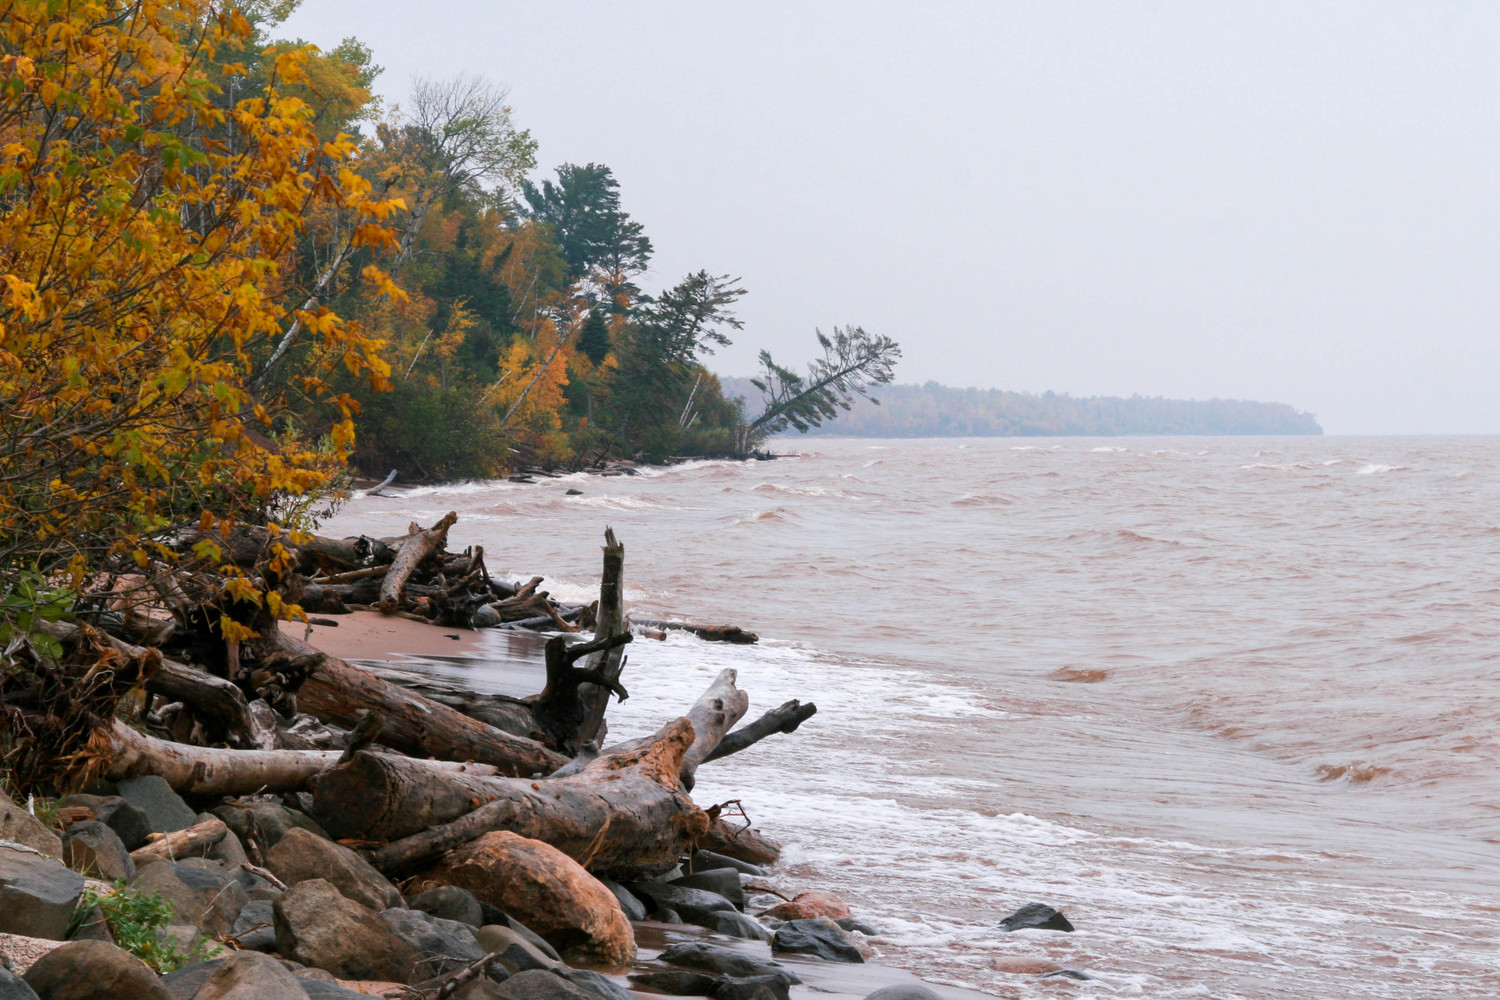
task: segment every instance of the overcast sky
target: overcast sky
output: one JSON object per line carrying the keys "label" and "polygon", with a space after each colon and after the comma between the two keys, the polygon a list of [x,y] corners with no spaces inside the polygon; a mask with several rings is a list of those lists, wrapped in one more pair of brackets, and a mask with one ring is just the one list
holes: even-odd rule
{"label": "overcast sky", "polygon": [[1500,3],[882,3],[554,3],[307,0],[279,32],[330,47],[352,34],[371,46],[385,71],[377,90],[399,103],[415,76],[477,72],[509,88],[515,117],[539,142],[539,173],[565,162],[609,164],[620,181],[624,208],[643,223],[658,252],[644,286],[656,290],[699,268],[743,277],[745,331],[711,365],[726,374],[750,374],[761,346],[785,363],[810,357],[814,327],[853,324],[896,338],[905,349],[897,380],[1067,393],[1276,400],[1315,412],[1329,433],[1500,433],[1500,57]]}

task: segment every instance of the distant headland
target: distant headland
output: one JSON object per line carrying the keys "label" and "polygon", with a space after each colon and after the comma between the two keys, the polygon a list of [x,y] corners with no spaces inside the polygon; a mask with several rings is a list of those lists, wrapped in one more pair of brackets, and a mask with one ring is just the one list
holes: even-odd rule
{"label": "distant headland", "polygon": [[[1153,397],[1078,397],[1050,392],[1038,394],[992,389],[956,388],[929,382],[922,384],[893,384],[879,387],[874,393],[880,404],[859,398],[848,412],[809,433],[871,437],[1112,436],[1149,435],[1319,435],[1324,432],[1312,413],[1297,410],[1288,404],[1226,399],[1182,400]],[[726,396],[757,398],[759,393],[748,378],[720,377]]]}

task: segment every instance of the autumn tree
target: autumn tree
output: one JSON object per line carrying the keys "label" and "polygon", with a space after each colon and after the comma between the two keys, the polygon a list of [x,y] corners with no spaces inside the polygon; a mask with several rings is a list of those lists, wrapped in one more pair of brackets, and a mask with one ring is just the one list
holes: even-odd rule
{"label": "autumn tree", "polygon": [[[330,389],[334,366],[376,385],[389,373],[376,344],[357,325],[297,293],[289,280],[297,243],[312,212],[334,207],[350,221],[347,242],[362,251],[398,249],[385,221],[402,203],[382,196],[359,171],[358,149],[349,136],[320,137],[312,107],[288,91],[306,85],[307,49],[276,49],[253,95],[228,102],[220,80],[248,75],[233,57],[253,45],[254,28],[240,12],[199,0],[142,0],[129,6],[0,0],[0,414],[0,567],[70,568],[75,580],[106,555],[131,557],[142,566],[166,552],[161,536],[198,511],[262,519],[273,516],[281,499],[318,490],[337,471],[354,437],[352,403]],[[251,364],[292,327],[304,329],[317,348],[277,394],[257,393],[247,384]],[[277,420],[292,397],[301,405],[331,407],[325,449],[298,440]],[[400,294],[373,262],[356,277],[368,289]]]}

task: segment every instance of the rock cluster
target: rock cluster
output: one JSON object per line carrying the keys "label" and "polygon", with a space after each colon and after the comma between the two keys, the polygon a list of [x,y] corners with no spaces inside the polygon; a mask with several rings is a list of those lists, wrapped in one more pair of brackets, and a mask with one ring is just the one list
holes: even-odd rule
{"label": "rock cluster", "polygon": [[[626,973],[637,987],[653,992],[729,1000],[785,1000],[800,977],[770,956],[784,954],[846,962],[863,962],[859,943],[872,929],[851,919],[846,905],[827,893],[765,896],[765,869],[721,855],[699,851],[665,876],[622,884],[592,875],[570,857],[546,844],[506,832],[492,832],[452,852],[399,889],[356,851],[334,841],[288,800],[268,796],[228,801],[199,814],[161,780],[144,777],[59,801],[57,830],[0,795],[0,984],[0,1000],[337,1000],[413,987],[430,994],[451,977],[464,977],[459,1000],[633,1000],[620,982],[585,966]],[[116,892],[135,898],[157,897],[170,906],[171,923],[158,933],[162,943],[194,959],[162,976],[125,947],[139,948],[139,929],[119,928],[108,904]],[[650,918],[700,925],[725,936],[771,943],[765,958],[705,941],[676,945],[645,965],[637,965],[632,921]],[[207,822],[223,822],[223,838],[184,857],[161,852],[161,837]]]}

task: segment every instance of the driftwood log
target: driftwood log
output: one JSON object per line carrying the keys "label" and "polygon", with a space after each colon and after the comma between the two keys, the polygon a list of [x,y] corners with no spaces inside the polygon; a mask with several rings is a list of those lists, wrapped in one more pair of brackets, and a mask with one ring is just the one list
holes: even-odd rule
{"label": "driftwood log", "polygon": [[[342,750],[245,750],[192,746],[144,734],[116,720],[105,735],[104,754],[109,758],[102,775],[112,781],[147,775],[158,775],[182,795],[231,796],[304,790],[315,776],[338,765]],[[426,775],[425,781],[444,774],[495,776],[497,769],[480,764],[401,758],[413,775]]]}
{"label": "driftwood log", "polygon": [[[503,731],[331,656],[323,654],[297,692],[298,707],[325,722],[348,728],[355,727],[367,712],[376,711],[386,718],[378,740],[381,744],[411,755],[454,761],[471,761],[492,765],[505,774],[522,777],[546,775],[567,763],[567,758],[526,737]],[[293,656],[313,654],[319,651],[292,636],[280,635],[280,647]]]}
{"label": "driftwood log", "polygon": [[448,530],[457,520],[457,512],[449,512],[432,527],[427,529],[417,528],[399,544],[389,570],[384,576],[380,587],[379,608],[382,614],[394,614],[400,607],[402,590],[408,579],[419,564],[437,552],[445,543]]}

